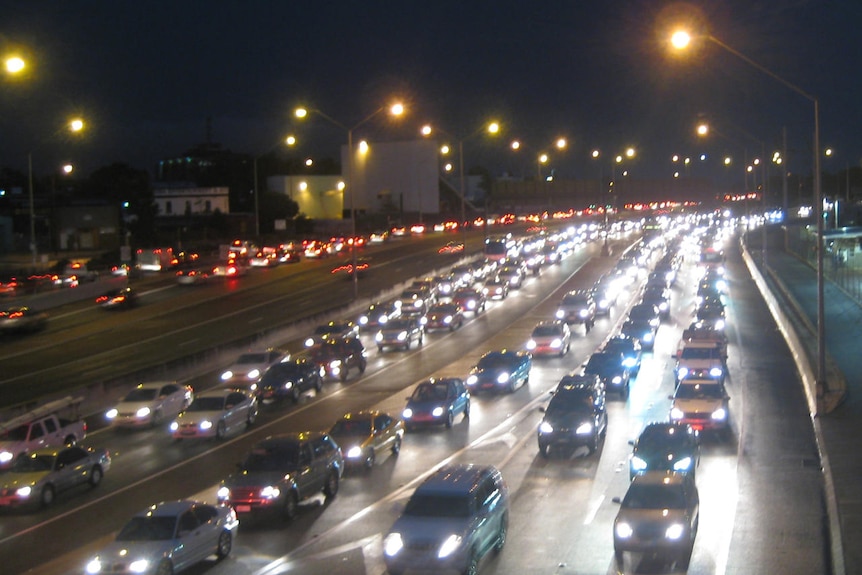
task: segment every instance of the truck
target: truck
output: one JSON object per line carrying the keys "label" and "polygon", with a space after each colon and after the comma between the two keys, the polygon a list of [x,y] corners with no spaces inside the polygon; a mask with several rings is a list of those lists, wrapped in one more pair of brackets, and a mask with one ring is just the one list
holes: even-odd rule
{"label": "truck", "polygon": [[138,249],[136,253],[136,265],[139,270],[144,271],[151,271],[158,272],[166,270],[176,266],[177,262],[171,247],[163,248]]}
{"label": "truck", "polygon": [[0,424],[0,471],[9,468],[16,458],[37,449],[67,445],[75,445],[86,437],[87,427],[86,423],[79,413],[79,408],[84,398],[68,397],[46,403]]}

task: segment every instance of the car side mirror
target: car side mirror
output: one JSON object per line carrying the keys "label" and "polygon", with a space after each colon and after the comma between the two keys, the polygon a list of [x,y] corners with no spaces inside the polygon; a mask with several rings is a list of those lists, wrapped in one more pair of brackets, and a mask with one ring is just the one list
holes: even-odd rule
{"label": "car side mirror", "polygon": [[668,395],[668,399],[672,400],[675,399],[673,395]]}
{"label": "car side mirror", "polygon": [[545,407],[541,406],[539,408],[538,406],[538,411],[542,413],[545,413],[546,411]]}
{"label": "car side mirror", "polygon": [[635,441],[633,440],[629,440],[628,443],[629,445],[633,446],[635,445]]}
{"label": "car side mirror", "polygon": [[614,503],[621,504],[622,501],[620,497],[616,496],[614,497],[613,497],[611,501]]}

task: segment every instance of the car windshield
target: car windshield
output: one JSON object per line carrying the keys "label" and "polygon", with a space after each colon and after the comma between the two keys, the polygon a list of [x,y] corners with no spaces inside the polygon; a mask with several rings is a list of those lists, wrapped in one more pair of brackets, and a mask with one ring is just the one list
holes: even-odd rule
{"label": "car windshield", "polygon": [[716,348],[704,348],[687,346],[683,348],[680,358],[683,359],[718,359],[719,355]]}
{"label": "car windshield", "polygon": [[151,401],[157,398],[159,389],[155,388],[136,388],[126,395],[123,401],[130,402],[142,402]]}
{"label": "car windshield", "polygon": [[504,353],[485,354],[477,363],[477,367],[482,370],[501,368],[506,368],[510,366],[514,363],[516,358],[514,354]]}
{"label": "car windshield", "polygon": [[723,308],[718,306],[706,305],[698,309],[697,316],[698,318],[713,317],[720,316],[724,312]]}
{"label": "car windshield", "polygon": [[278,364],[271,367],[266,371],[261,379],[261,383],[265,384],[269,382],[279,382],[285,379],[296,376],[296,375],[299,370],[296,364],[288,363]]}
{"label": "car windshield", "polygon": [[459,306],[448,304],[445,305],[435,306],[432,310],[433,313],[442,314],[452,314],[457,312]]}
{"label": "car windshield", "polygon": [[1,436],[3,440],[8,441],[24,441],[27,439],[29,428],[29,424],[25,424],[16,427],[7,431]]}
{"label": "car windshield", "polygon": [[236,364],[256,364],[265,363],[267,359],[267,354],[263,353],[250,353],[242,355],[237,359]]}
{"label": "car windshield", "polygon": [[671,451],[677,451],[686,445],[690,439],[689,435],[685,432],[675,427],[651,426],[646,428],[638,439],[638,448],[648,451],[664,450]]}
{"label": "car windshield", "polygon": [[682,489],[674,486],[643,484],[632,484],[629,489],[622,504],[623,508],[638,509],[685,509],[685,498]]}
{"label": "car windshield", "polygon": [[627,354],[633,354],[633,346],[630,341],[620,340],[612,340],[605,346],[605,350],[609,352]]}
{"label": "car windshield", "polygon": [[116,541],[154,541],[169,540],[173,538],[177,519],[175,516],[139,516],[131,519],[123,528],[116,537]]}
{"label": "car windshield", "polygon": [[559,326],[551,325],[545,326],[538,326],[534,328],[533,333],[533,337],[556,337],[562,335],[562,331]]}
{"label": "car windshield", "polygon": [[371,421],[368,419],[341,419],[335,423],[331,430],[331,435],[338,436],[355,436],[366,437],[371,434]]}
{"label": "car windshield", "polygon": [[576,296],[568,296],[564,297],[563,301],[563,305],[568,306],[574,307],[579,306],[583,306],[587,305],[587,299],[583,296],[578,295]]}
{"label": "car windshield", "polygon": [[651,319],[655,317],[654,309],[650,306],[634,306],[631,310],[629,315],[630,319],[635,321],[642,320],[647,320]]}
{"label": "car windshield", "polygon": [[621,360],[615,356],[610,354],[593,354],[585,367],[585,373],[596,373],[604,370],[616,368],[621,366]]}
{"label": "car windshield", "polygon": [[432,517],[469,517],[470,513],[470,500],[468,495],[418,494],[414,494],[408,502],[405,508],[404,514],[409,516]]}
{"label": "car windshield", "polygon": [[593,411],[593,399],[591,395],[583,392],[562,392],[558,391],[554,395],[547,408],[546,413],[552,415],[562,413],[578,412],[589,413]]}
{"label": "car windshield", "polygon": [[212,411],[222,411],[224,404],[224,398],[220,396],[216,397],[199,397],[194,400],[188,408],[187,411],[192,412],[199,411],[197,412]]}
{"label": "car windshield", "polygon": [[386,326],[386,330],[406,330],[410,328],[410,320],[399,319],[397,320],[393,320],[389,322]]}
{"label": "car windshield", "polygon": [[249,472],[266,472],[283,470],[286,465],[291,465],[298,461],[299,455],[298,445],[293,443],[286,443],[273,448],[266,448],[256,447],[247,455],[241,466],[244,471]]}
{"label": "car windshield", "polygon": [[53,470],[55,458],[53,455],[28,455],[30,456],[19,457],[15,460],[11,468],[11,472],[20,473],[45,472]]}
{"label": "car windshield", "polygon": [[445,400],[447,398],[448,392],[446,385],[420,385],[414,392],[412,398],[417,401]]}
{"label": "car windshield", "polygon": [[677,389],[675,396],[676,399],[722,399],[724,396],[724,390],[720,384],[712,383],[706,383],[702,384],[681,384]]}

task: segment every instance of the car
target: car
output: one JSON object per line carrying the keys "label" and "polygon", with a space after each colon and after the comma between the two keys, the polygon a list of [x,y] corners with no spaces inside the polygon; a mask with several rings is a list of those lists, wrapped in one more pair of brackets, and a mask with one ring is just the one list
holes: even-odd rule
{"label": "car", "polygon": [[121,399],[119,403],[104,414],[106,418],[113,427],[122,428],[156,427],[163,421],[172,419],[189,406],[195,397],[191,386],[181,384],[175,381],[152,381],[140,383]]}
{"label": "car", "polygon": [[319,343],[308,349],[307,357],[324,370],[326,376],[339,379],[343,381],[348,380],[350,369],[357,369],[360,374],[364,373],[367,366],[367,357],[365,349],[358,337],[342,337],[338,338],[331,338]]}
{"label": "car", "polygon": [[221,381],[230,385],[247,387],[253,391],[257,391],[257,383],[265,371],[273,365],[290,358],[290,354],[282,350],[271,348],[254,350],[243,353],[226,369],[220,375]]}
{"label": "car", "polygon": [[526,270],[526,266],[522,267],[521,266],[504,264],[501,268],[497,270],[497,276],[502,279],[507,281],[508,284],[511,289],[520,289],[523,283]]}
{"label": "car", "polygon": [[692,428],[698,431],[708,430],[729,431],[730,425],[729,397],[723,384],[718,379],[708,379],[689,377],[680,381],[674,393],[667,397],[671,400],[670,415],[670,421],[689,424]]}
{"label": "car", "polygon": [[557,355],[561,357],[567,354],[570,349],[571,335],[571,331],[567,323],[559,320],[550,320],[540,322],[535,326],[526,345],[526,349],[535,356],[542,355]]}
{"label": "car", "polygon": [[642,302],[633,306],[629,311],[628,320],[638,323],[646,322],[654,326],[657,331],[661,320],[659,308],[654,304],[650,302]]}
{"label": "car", "polygon": [[448,428],[453,427],[455,416],[463,414],[465,420],[469,418],[470,408],[470,394],[462,379],[453,377],[432,377],[418,384],[411,395],[407,399],[407,404],[402,413],[406,431],[411,431],[420,425],[444,425]]}
{"label": "car", "polygon": [[222,481],[217,491],[217,498],[220,504],[233,509],[240,518],[244,515],[270,513],[289,520],[297,516],[300,502],[322,492],[328,500],[336,496],[344,469],[344,461],[341,449],[329,434],[323,432],[308,431],[287,433],[268,437],[255,444],[237,466],[237,471]]}
{"label": "car", "polygon": [[105,310],[119,310],[130,309],[136,307],[138,303],[138,296],[136,290],[130,287],[124,287],[126,288],[112,289],[96,298],[96,304],[101,308]]}
{"label": "car", "polygon": [[498,276],[485,282],[483,289],[483,292],[488,299],[498,299],[502,300],[507,298],[509,294],[509,285],[508,281]]}
{"label": "car", "polygon": [[220,441],[235,430],[248,428],[255,422],[258,411],[258,404],[255,394],[246,390],[231,388],[209,390],[197,395],[186,410],[179,414],[170,426],[170,432],[174,440],[198,438],[214,438]]}
{"label": "car", "polygon": [[369,243],[383,243],[388,241],[390,235],[388,230],[376,230],[370,234],[369,239]]}
{"label": "car", "polygon": [[632,375],[639,373],[642,359],[642,350],[640,342],[636,339],[619,333],[617,336],[609,338],[603,346],[602,351],[620,353],[623,355],[623,363],[624,367],[628,368]]}
{"label": "car", "polygon": [[485,311],[486,305],[486,297],[482,292],[473,288],[463,287],[455,290],[452,295],[452,302],[460,306],[464,311],[477,315]]}
{"label": "car", "polygon": [[390,320],[400,316],[400,306],[395,306],[393,302],[380,302],[379,301],[370,304],[358,317],[356,323],[359,327],[361,331],[366,330],[374,329],[386,324]]}
{"label": "car", "polygon": [[631,480],[637,474],[654,471],[671,471],[694,474],[700,460],[700,444],[697,432],[688,424],[676,422],[654,422],[647,425],[636,440],[628,442],[634,447],[629,460],[629,468]]}
{"label": "car", "polygon": [[398,418],[377,410],[369,410],[349,413],[344,415],[330,428],[329,433],[341,448],[345,458],[346,466],[360,465],[368,469],[372,469],[378,453],[388,450],[394,455],[399,455],[405,430],[404,422]]}
{"label": "car", "polygon": [[701,377],[714,378],[724,383],[725,375],[724,358],[720,342],[709,340],[692,340],[683,344],[677,355],[675,374],[677,383],[685,377],[696,374]]}
{"label": "car", "polygon": [[333,253],[334,253],[334,247],[328,242],[320,240],[307,240],[303,242],[303,254],[305,258],[312,259],[321,259],[327,257]]}
{"label": "car", "polygon": [[539,409],[545,414],[537,430],[539,451],[541,457],[548,457],[552,446],[559,445],[573,447],[586,446],[590,454],[596,452],[607,432],[608,417],[606,410],[606,394],[604,385],[594,374],[593,375],[567,376],[563,378],[552,393],[552,397],[547,407]]}
{"label": "car", "polygon": [[598,280],[592,289],[594,299],[596,303],[596,316],[610,316],[612,310],[616,305],[622,292],[621,283],[613,274],[607,274]]}
{"label": "car", "polygon": [[613,526],[613,540],[615,560],[619,570],[624,572],[624,552],[636,552],[674,560],[680,569],[687,570],[699,524],[699,496],[693,474],[662,471],[654,471],[636,475],[630,484],[624,498],[613,497],[613,501],[620,504]]}
{"label": "car", "polygon": [[678,346],[677,356],[688,343],[696,341],[704,341],[711,342],[718,346],[722,358],[726,363],[727,357],[727,347],[728,343],[726,334],[723,329],[718,329],[711,324],[703,322],[692,322],[689,326],[683,333]]}
{"label": "car", "polygon": [[442,466],[419,485],[408,500],[402,513],[385,536],[383,544],[384,559],[389,575],[399,575],[405,571],[477,573],[482,559],[488,552],[499,553],[503,548],[507,539],[509,516],[509,497],[507,487],[499,471],[492,466],[463,464]]}
{"label": "car", "polygon": [[627,320],[623,325],[620,333],[624,336],[636,340],[640,345],[642,350],[653,350],[658,329],[658,327],[653,321],[639,321]]}
{"label": "car", "polygon": [[621,352],[611,351],[600,351],[592,354],[586,364],[583,366],[584,374],[598,376],[605,385],[608,391],[613,391],[619,394],[622,399],[627,399],[630,391],[630,370],[625,365],[625,358]]}
{"label": "car", "polygon": [[33,507],[49,507],[59,493],[81,485],[98,486],[104,475],[111,467],[111,453],[106,449],[87,448],[77,445],[69,446],[44,448],[32,451],[16,458],[11,467],[0,475],[0,508]]}
{"label": "car", "polygon": [[641,302],[645,304],[652,304],[658,309],[660,320],[666,320],[670,318],[671,311],[670,302],[671,294],[669,289],[659,286],[648,286],[643,292],[641,298]]}
{"label": "car", "polygon": [[285,243],[279,244],[278,248],[278,259],[280,263],[300,263],[303,251],[303,250],[300,244],[296,242],[289,242]]}
{"label": "car", "polygon": [[323,341],[333,338],[358,337],[360,332],[360,326],[351,320],[336,320],[319,325],[315,328],[311,336],[304,341],[305,347],[309,348]]}
{"label": "car", "polygon": [[13,334],[32,333],[44,330],[47,326],[49,316],[47,312],[38,310],[24,306],[19,307],[13,307],[0,311],[0,334]]}
{"label": "car", "polygon": [[273,246],[266,246],[252,253],[255,253],[249,259],[250,267],[261,267],[265,268],[274,267],[281,263],[279,257],[278,248]]}
{"label": "car", "polygon": [[695,314],[696,321],[710,325],[715,329],[722,330],[725,326],[725,310],[724,306],[720,301],[710,300],[704,300],[697,308]]}
{"label": "car", "polygon": [[438,250],[438,254],[451,255],[461,255],[464,251],[464,243],[457,241],[449,241]]}
{"label": "car", "polygon": [[214,505],[194,500],[181,500],[160,503],[152,505],[133,516],[119,531],[113,541],[103,548],[85,564],[85,574],[90,575],[121,573],[134,573],[144,575],[177,573],[213,555],[221,560],[230,555],[240,522],[230,506]]}
{"label": "car", "polygon": [[490,351],[481,356],[478,362],[471,370],[465,382],[471,393],[477,393],[481,391],[505,391],[511,394],[520,387],[529,383],[530,372],[532,367],[532,355],[528,352],[503,349],[498,351]]}
{"label": "car", "polygon": [[457,281],[454,274],[450,273],[443,273],[436,276],[434,278],[437,287],[438,297],[438,301],[441,301],[450,297],[457,285]]}
{"label": "car", "polygon": [[587,333],[594,326],[596,313],[596,305],[595,300],[592,294],[589,290],[572,290],[565,295],[562,300],[555,315],[556,318],[570,324],[575,323],[579,323],[584,324]]}
{"label": "car", "polygon": [[423,313],[435,302],[434,295],[431,289],[427,287],[411,287],[402,291],[395,304],[399,306],[404,310],[411,308],[419,310]]}
{"label": "car", "polygon": [[324,370],[314,362],[305,357],[297,357],[271,365],[262,375],[258,384],[258,393],[262,403],[270,403],[289,398],[295,404],[299,402],[301,395],[313,389],[317,393],[321,392],[323,385]]}
{"label": "car", "polygon": [[203,268],[195,268],[191,269],[178,270],[175,275],[176,280],[179,285],[199,285],[207,283],[212,276],[212,270]]}
{"label": "car", "polygon": [[445,329],[452,331],[459,328],[463,325],[464,318],[463,311],[460,305],[453,303],[439,303],[432,306],[424,316],[424,327],[426,331]]}
{"label": "car", "polygon": [[421,322],[413,318],[399,318],[390,321],[380,328],[375,336],[375,341],[380,352],[387,348],[397,347],[405,350],[409,350],[412,343],[416,342],[418,347],[422,346],[424,339],[424,329]]}

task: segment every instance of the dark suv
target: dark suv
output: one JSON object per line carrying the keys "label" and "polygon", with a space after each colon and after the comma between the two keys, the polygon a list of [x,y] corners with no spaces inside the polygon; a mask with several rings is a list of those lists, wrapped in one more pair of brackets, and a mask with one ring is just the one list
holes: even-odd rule
{"label": "dark suv", "polygon": [[600,351],[592,354],[587,362],[584,366],[584,373],[598,376],[603,382],[609,391],[613,391],[618,393],[622,399],[627,399],[629,394],[630,386],[630,370],[626,366],[626,359],[620,351]]}
{"label": "dark suv", "polygon": [[602,439],[606,434],[608,418],[606,411],[604,386],[596,375],[585,375],[583,376],[566,376],[559,383],[547,408],[542,409],[545,415],[538,429],[538,442],[540,454],[547,458],[551,445],[586,446],[591,454],[597,451]]}
{"label": "dark suv", "polygon": [[399,575],[406,570],[437,572],[477,573],[482,557],[490,551],[497,553],[504,547],[508,529],[509,498],[507,488],[499,471],[495,467],[472,465],[445,465],[428,477],[414,492],[408,501],[402,514],[392,527],[383,542],[384,558],[389,574]]}
{"label": "dark suv", "polygon": [[308,357],[319,366],[323,368],[328,376],[346,381],[351,369],[356,369],[363,374],[367,365],[366,351],[360,340],[355,337],[344,337],[328,339],[313,346],[308,352]]}
{"label": "dark suv", "polygon": [[275,364],[265,371],[258,384],[259,395],[265,403],[282,400],[289,397],[294,403],[298,403],[301,395],[312,389],[319,393],[322,388],[324,370],[317,364],[305,357],[299,357],[290,360]]}
{"label": "dark suv", "polygon": [[232,506],[238,514],[255,512],[272,511],[287,519],[291,519],[296,516],[299,502],[322,491],[327,498],[333,498],[337,493],[344,466],[341,450],[328,434],[320,432],[298,432],[269,437],[255,445],[238,466],[238,471],[223,481],[217,493],[218,502]]}

